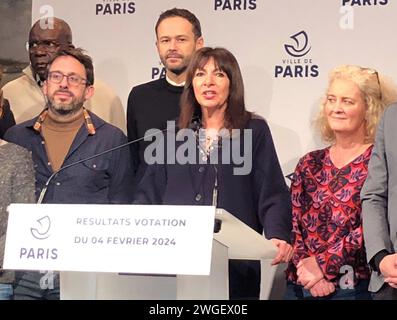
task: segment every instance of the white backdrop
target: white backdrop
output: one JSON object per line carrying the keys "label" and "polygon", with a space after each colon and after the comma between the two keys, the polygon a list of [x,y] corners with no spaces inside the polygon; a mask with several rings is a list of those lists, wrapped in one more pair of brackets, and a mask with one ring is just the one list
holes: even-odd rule
{"label": "white backdrop", "polygon": [[[384,0],[185,0],[32,0],[32,22],[46,15],[54,15],[67,21],[72,28],[75,45],[83,47],[94,59],[96,76],[110,84],[120,96],[125,107],[130,89],[134,86],[151,80],[153,68],[160,68],[155,42],[154,26],[161,12],[174,7],[186,8],[194,12],[201,22],[205,45],[226,47],[234,53],[240,64],[244,76],[247,107],[265,117],[269,122],[281,164],[285,175],[293,171],[298,159],[305,153],[322,145],[310,123],[318,109],[319,101],[327,85],[327,73],[338,64],[357,64],[374,68],[392,78],[397,79],[396,41],[397,19],[397,1]],[[308,73],[298,71],[307,69]],[[295,39],[289,37],[298,34]],[[290,45],[287,52],[285,45]],[[276,68],[280,74],[275,74]]]}

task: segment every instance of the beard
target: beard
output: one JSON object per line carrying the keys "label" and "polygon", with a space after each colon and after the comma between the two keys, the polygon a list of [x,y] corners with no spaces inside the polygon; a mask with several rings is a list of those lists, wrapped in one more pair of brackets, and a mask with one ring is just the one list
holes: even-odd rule
{"label": "beard", "polygon": [[166,66],[166,69],[177,75],[179,75],[183,73],[187,68],[187,66],[182,66],[178,68],[170,68]]}
{"label": "beard", "polygon": [[[51,111],[55,113],[63,116],[67,115],[71,115],[75,113],[80,110],[83,106],[84,100],[80,99],[78,100],[71,92],[67,91],[57,90],[53,95],[49,96],[48,95],[47,106]],[[72,101],[70,103],[56,102],[54,98],[55,93],[60,91],[64,92],[68,92],[72,97]]]}
{"label": "beard", "polygon": [[180,64],[176,66],[168,64],[167,61],[167,57],[160,57],[160,59],[163,65],[165,66],[166,70],[168,70],[177,75],[179,75],[183,73],[187,68],[189,61],[190,60],[185,58],[187,57],[181,57],[182,59]]}

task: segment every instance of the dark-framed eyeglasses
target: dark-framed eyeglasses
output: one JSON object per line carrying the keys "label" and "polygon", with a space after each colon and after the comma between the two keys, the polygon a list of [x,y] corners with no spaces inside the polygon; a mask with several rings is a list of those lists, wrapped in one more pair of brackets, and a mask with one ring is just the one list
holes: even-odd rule
{"label": "dark-framed eyeglasses", "polygon": [[88,84],[88,83],[87,79],[81,77],[75,74],[66,75],[58,71],[53,71],[48,73],[48,80],[53,83],[58,84],[62,82],[64,77],[68,78],[67,79],[67,83],[71,86],[77,87],[78,86],[82,84],[84,85]]}
{"label": "dark-framed eyeglasses", "polygon": [[44,49],[48,51],[55,51],[59,48],[60,44],[55,41],[48,40],[45,40],[41,41],[37,41],[27,42],[26,44],[26,48],[27,50],[32,52],[37,50],[40,48]]}

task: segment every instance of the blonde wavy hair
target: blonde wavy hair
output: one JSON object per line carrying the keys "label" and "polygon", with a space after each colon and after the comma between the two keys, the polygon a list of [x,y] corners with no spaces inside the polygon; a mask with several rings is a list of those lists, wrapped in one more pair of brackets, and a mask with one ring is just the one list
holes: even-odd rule
{"label": "blonde wavy hair", "polygon": [[[349,80],[355,83],[358,87],[366,104],[365,125],[365,143],[372,143],[374,142],[377,125],[386,107],[393,102],[397,101],[397,91],[394,85],[384,77],[379,75],[376,70],[355,65],[341,65],[330,71],[327,92],[333,81],[338,79]],[[320,131],[323,141],[331,143],[335,141],[335,135],[333,131],[329,126],[325,110],[325,106],[327,102],[326,93],[321,102],[319,115],[315,121],[315,124]]]}

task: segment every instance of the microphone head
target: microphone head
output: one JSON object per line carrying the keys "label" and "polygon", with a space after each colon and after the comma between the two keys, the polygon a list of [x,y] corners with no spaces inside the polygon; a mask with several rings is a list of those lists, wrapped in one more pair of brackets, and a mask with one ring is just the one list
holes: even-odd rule
{"label": "microphone head", "polygon": [[201,128],[201,117],[197,116],[194,116],[192,119],[192,120],[189,126],[189,129],[191,129],[196,132]]}
{"label": "microphone head", "polygon": [[221,229],[222,222],[223,221],[217,218],[215,218],[214,225],[214,233],[219,233]]}

